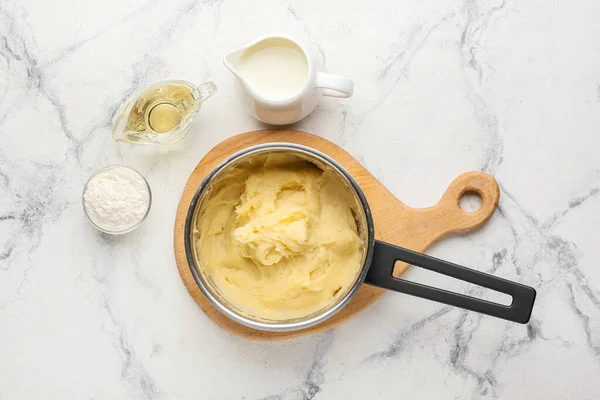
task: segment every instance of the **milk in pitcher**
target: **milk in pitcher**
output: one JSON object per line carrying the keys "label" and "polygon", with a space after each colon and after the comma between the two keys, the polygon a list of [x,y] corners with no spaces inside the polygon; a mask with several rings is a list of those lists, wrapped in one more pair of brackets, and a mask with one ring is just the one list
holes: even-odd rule
{"label": "milk in pitcher", "polygon": [[277,38],[273,38],[262,42],[245,52],[239,62],[237,70],[241,78],[260,95],[271,100],[284,100],[292,97],[301,91],[307,81],[308,73],[308,62],[303,52],[295,43]]}

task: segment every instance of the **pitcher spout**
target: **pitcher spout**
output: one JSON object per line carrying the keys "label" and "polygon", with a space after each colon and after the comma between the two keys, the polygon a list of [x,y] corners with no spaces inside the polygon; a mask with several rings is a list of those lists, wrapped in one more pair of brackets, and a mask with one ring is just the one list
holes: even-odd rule
{"label": "pitcher spout", "polygon": [[238,79],[243,80],[239,73],[239,66],[245,53],[255,45],[259,42],[255,42],[248,45],[240,48],[231,52],[225,56],[223,60],[224,64],[229,71],[235,75]]}

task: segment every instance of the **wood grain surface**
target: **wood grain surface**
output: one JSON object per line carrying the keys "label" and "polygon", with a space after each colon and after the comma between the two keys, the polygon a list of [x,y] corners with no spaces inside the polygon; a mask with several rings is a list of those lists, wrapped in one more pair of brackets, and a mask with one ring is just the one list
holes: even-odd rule
{"label": "wood grain surface", "polygon": [[[352,175],[364,192],[372,212],[376,239],[421,252],[446,235],[459,232],[467,232],[480,226],[491,217],[497,206],[499,198],[499,188],[494,178],[483,172],[475,171],[463,173],[453,181],[437,204],[431,207],[420,209],[408,207],[396,198],[352,156],[334,143],[315,135],[293,130],[260,130],[237,135],[222,142],[209,151],[192,172],[184,188],[177,211],[174,229],[174,249],[177,266],[184,284],[192,297],[208,317],[225,330],[250,339],[261,340],[275,340],[288,339],[333,328],[364,310],[381,296],[385,290],[364,284],[346,307],[326,321],[314,327],[294,332],[267,332],[255,330],[236,323],[218,312],[202,294],[192,276],[186,258],[184,246],[184,229],[186,216],[191,201],[197,189],[208,173],[227,157],[240,150],[258,144],[276,142],[290,142],[311,147],[328,155],[337,161]],[[460,197],[466,193],[476,193],[482,198],[481,206],[477,211],[470,213],[460,209]],[[393,275],[399,277],[409,268],[408,264],[397,264]]]}

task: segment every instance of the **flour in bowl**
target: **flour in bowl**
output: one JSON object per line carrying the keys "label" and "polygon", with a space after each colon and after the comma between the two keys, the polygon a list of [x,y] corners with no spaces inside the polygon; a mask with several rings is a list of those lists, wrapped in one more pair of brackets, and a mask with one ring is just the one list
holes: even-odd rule
{"label": "flour in bowl", "polygon": [[97,228],[108,233],[123,233],[133,228],[144,219],[149,209],[151,198],[149,186],[143,177],[133,169],[123,166],[111,166],[101,170],[91,177],[84,190],[83,199],[84,207],[90,220]]}

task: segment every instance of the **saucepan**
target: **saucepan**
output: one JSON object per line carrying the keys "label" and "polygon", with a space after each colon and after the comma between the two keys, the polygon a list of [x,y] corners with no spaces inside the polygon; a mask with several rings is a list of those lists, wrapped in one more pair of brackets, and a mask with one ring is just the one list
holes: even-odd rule
{"label": "saucepan", "polygon": [[[254,329],[277,332],[299,330],[316,325],[331,317],[345,306],[358,291],[363,283],[480,313],[518,323],[527,323],[531,315],[537,291],[531,287],[423,254],[374,239],[374,224],[369,205],[363,192],[348,171],[332,158],[312,148],[290,143],[269,143],[250,147],[234,154],[214,169],[200,185],[192,200],[186,217],[184,241],[187,260],[192,274],[200,290],[215,308],[234,321]],[[198,233],[195,229],[202,204],[210,196],[211,190],[225,172],[255,157],[278,153],[292,155],[312,163],[322,170],[330,169],[343,181],[353,195],[356,206],[354,215],[359,235],[364,244],[361,265],[357,269],[354,283],[324,308],[308,316],[283,321],[266,319],[248,314],[231,303],[221,293],[205,272],[196,248]],[[512,296],[512,301],[509,306],[394,277],[393,271],[396,261],[402,261],[441,274]]]}

